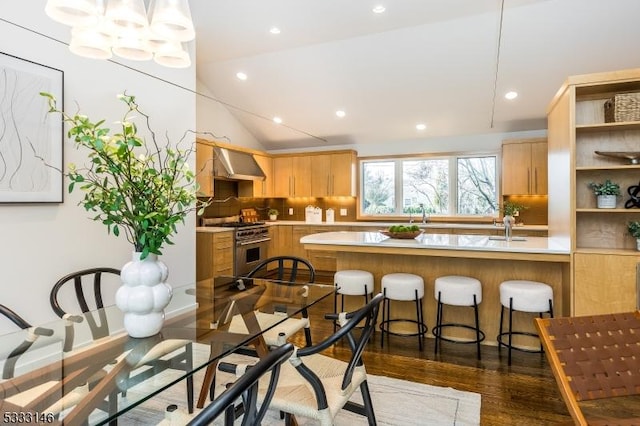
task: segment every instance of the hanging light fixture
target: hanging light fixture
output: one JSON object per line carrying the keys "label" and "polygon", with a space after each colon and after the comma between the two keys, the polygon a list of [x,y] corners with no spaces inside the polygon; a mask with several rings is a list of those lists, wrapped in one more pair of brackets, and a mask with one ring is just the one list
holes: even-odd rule
{"label": "hanging light fixture", "polygon": [[[169,67],[182,68],[191,66],[189,54],[183,43],[193,40],[196,36],[187,0],[152,0],[148,15],[143,0],[46,0],[45,13],[56,21],[72,27],[70,49],[74,54],[95,59],[109,59],[114,54],[123,58],[140,61],[154,59],[156,63]],[[147,17],[151,15],[151,26]]]}

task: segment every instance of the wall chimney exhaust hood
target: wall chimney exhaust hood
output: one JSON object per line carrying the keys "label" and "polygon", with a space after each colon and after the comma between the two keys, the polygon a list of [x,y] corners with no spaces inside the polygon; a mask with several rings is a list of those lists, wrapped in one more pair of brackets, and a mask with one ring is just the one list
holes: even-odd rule
{"label": "wall chimney exhaust hood", "polygon": [[252,155],[248,153],[219,147],[214,147],[214,178],[233,180],[264,180],[266,176]]}

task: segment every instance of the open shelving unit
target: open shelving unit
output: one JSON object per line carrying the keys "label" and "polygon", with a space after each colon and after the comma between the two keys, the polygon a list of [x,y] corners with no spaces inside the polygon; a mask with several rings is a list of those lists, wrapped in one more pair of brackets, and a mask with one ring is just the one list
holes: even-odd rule
{"label": "open shelving unit", "polygon": [[[613,72],[570,77],[557,94],[548,110],[550,160],[550,176],[559,166],[568,169],[569,174],[560,174],[560,182],[550,182],[549,206],[550,222],[549,236],[568,235],[571,241],[572,262],[570,294],[571,314],[576,315],[618,312],[636,309],[638,305],[638,290],[640,253],[636,248],[636,241],[627,233],[627,222],[640,219],[640,208],[625,208],[625,203],[630,197],[626,189],[633,185],[640,185],[640,164],[631,164],[628,160],[598,155],[595,151],[616,152],[640,152],[640,121],[606,123],[604,113],[604,102],[620,93],[640,92],[640,69]],[[620,185],[621,193],[615,209],[600,209],[596,207],[596,198],[589,186],[589,182],[604,182],[607,178]]]}

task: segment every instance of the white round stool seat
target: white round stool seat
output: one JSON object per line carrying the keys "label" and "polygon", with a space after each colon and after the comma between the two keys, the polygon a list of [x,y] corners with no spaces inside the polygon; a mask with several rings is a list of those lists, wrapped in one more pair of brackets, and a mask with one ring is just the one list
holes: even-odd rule
{"label": "white round stool seat", "polygon": [[416,298],[416,289],[417,291],[417,298],[421,300],[424,296],[424,282],[423,278],[415,274],[403,273],[392,273],[383,276],[381,282],[382,293],[389,299],[401,301],[414,301]]}
{"label": "white round stool seat", "polygon": [[506,308],[510,308],[510,298],[514,300],[512,306],[513,310],[527,312],[546,312],[550,310],[549,300],[553,300],[553,291],[552,287],[544,283],[524,280],[509,280],[501,283],[499,288],[501,304]]}
{"label": "white round stool seat", "polygon": [[457,276],[456,275],[439,277],[435,279],[435,287],[434,296],[437,301],[439,296],[440,303],[456,306],[474,306],[474,294],[476,297],[476,303],[480,304],[482,300],[482,289],[481,282],[477,279],[465,276]]}
{"label": "white round stool seat", "polygon": [[337,293],[342,295],[363,296],[366,294],[372,294],[374,286],[374,277],[372,273],[362,270],[342,270],[335,273],[334,278],[334,282],[337,289]]}

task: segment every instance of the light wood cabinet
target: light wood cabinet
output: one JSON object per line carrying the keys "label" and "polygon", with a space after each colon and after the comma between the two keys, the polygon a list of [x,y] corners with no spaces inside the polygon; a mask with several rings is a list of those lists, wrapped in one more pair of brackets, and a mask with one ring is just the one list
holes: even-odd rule
{"label": "light wood cabinet", "polygon": [[253,182],[253,198],[268,198],[273,197],[274,182],[273,169],[273,159],[268,156],[259,155],[253,154],[254,158],[267,177],[262,181],[257,180]]}
{"label": "light wood cabinet", "polygon": [[227,232],[211,233],[207,232],[196,232],[196,281],[211,279],[223,275],[233,275],[234,257],[235,248],[233,242],[233,232]]}
{"label": "light wood cabinet", "polygon": [[273,158],[274,194],[275,197],[307,197],[311,195],[311,156],[282,156]]}
{"label": "light wood cabinet", "polygon": [[199,195],[207,197],[211,197],[214,195],[213,172],[213,148],[211,145],[203,143],[196,143],[196,181],[199,186]]}
{"label": "light wood cabinet", "polygon": [[640,260],[640,255],[618,255],[610,253],[588,253],[576,252],[574,256],[574,281],[576,288],[574,300],[574,315],[592,315],[632,311],[638,309],[637,296],[638,264]]}
{"label": "light wood cabinet", "polygon": [[339,196],[355,196],[355,178],[356,156],[355,150],[346,152],[341,152],[313,155],[311,163],[311,196],[316,197]]}
{"label": "light wood cabinet", "polygon": [[[628,186],[637,185],[640,178],[640,166],[627,161],[598,155],[595,151],[637,151],[640,138],[640,121],[604,123],[604,102],[619,93],[640,91],[640,69],[620,71],[570,77],[557,93],[548,110],[548,135],[550,168],[554,173],[554,182],[549,188],[549,237],[570,237],[573,256],[571,287],[572,315],[579,315],[615,312],[636,309],[636,270],[640,254],[636,249],[636,242],[627,232],[627,222],[640,219],[640,209],[624,209]],[[589,182],[602,182],[608,178],[620,185],[622,194],[615,209],[597,209],[595,196],[589,186]]]}
{"label": "light wood cabinet", "polygon": [[535,139],[517,140],[505,141],[502,146],[502,191],[503,195],[547,195],[547,144],[546,139],[536,138]]}

